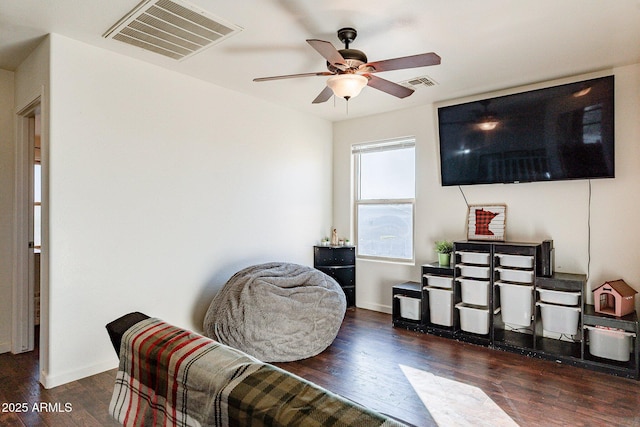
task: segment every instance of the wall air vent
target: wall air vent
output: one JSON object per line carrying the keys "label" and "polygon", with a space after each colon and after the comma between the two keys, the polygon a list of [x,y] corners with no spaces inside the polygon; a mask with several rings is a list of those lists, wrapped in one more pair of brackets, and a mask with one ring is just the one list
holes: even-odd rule
{"label": "wall air vent", "polygon": [[406,87],[414,89],[429,87],[437,85],[438,84],[434,80],[427,76],[416,77],[402,82],[400,84]]}
{"label": "wall air vent", "polygon": [[241,31],[242,28],[227,22],[181,0],[145,0],[125,16],[105,33],[103,37],[120,41],[178,60],[187,58]]}

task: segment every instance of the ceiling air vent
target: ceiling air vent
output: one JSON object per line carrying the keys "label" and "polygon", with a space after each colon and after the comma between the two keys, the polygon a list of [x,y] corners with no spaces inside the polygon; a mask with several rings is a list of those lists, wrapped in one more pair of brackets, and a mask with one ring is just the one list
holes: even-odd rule
{"label": "ceiling air vent", "polygon": [[241,31],[242,28],[227,22],[187,3],[179,0],[146,0],[141,3],[106,32],[103,37],[120,41],[178,60],[187,58]]}
{"label": "ceiling air vent", "polygon": [[429,87],[437,85],[438,84],[434,80],[427,76],[416,77],[402,82],[400,84],[406,87],[414,89]]}

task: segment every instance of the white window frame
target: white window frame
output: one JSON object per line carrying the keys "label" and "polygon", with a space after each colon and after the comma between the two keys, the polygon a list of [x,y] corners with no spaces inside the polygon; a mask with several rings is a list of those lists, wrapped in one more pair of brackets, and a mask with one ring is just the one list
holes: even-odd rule
{"label": "white window frame", "polygon": [[[356,251],[357,258],[371,260],[406,264],[408,263],[415,264],[415,178],[414,181],[414,198],[390,199],[373,199],[361,200],[360,169],[360,158],[359,154],[380,151],[387,151],[413,147],[415,150],[415,137],[404,137],[400,138],[352,145],[352,153],[354,168],[354,188],[353,211]],[[359,253],[358,238],[359,229],[358,208],[361,205],[388,205],[390,204],[404,204],[411,205],[412,215],[411,233],[412,239],[411,254],[411,258],[397,258],[385,256],[380,256],[364,255]]]}

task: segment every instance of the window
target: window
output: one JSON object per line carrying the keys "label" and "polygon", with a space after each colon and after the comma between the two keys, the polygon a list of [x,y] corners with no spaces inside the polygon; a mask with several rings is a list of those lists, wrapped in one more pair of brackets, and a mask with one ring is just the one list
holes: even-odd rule
{"label": "window", "polygon": [[40,125],[41,119],[39,106],[36,110],[35,115],[29,119],[30,127],[32,126],[33,138],[34,151],[33,155],[33,204],[34,202],[33,233],[34,253],[39,253],[41,250],[41,212],[42,208],[41,175],[41,134]]}
{"label": "window", "polygon": [[414,261],[413,242],[415,191],[415,138],[404,138],[396,140],[355,145],[352,150],[355,167],[355,221],[357,256],[366,258],[404,261]]}
{"label": "window", "polygon": [[595,105],[584,107],[582,118],[582,142],[585,144],[601,143],[602,139],[602,121],[603,109],[602,104],[597,104]]}

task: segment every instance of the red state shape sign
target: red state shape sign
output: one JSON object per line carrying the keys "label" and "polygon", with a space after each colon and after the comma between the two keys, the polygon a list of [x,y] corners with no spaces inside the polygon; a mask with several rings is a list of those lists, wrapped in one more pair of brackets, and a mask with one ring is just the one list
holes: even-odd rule
{"label": "red state shape sign", "polygon": [[475,234],[478,235],[495,235],[489,228],[491,221],[500,213],[496,213],[482,209],[477,209],[475,212],[476,219],[475,226]]}

